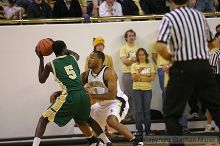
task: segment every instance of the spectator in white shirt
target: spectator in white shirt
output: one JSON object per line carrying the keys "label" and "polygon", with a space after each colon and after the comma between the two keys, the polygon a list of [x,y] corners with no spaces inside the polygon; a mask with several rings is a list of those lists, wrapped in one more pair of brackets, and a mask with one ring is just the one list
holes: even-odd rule
{"label": "spectator in white shirt", "polygon": [[6,6],[3,6],[3,10],[4,16],[6,19],[21,19],[22,15],[23,15],[25,10],[21,7],[16,6],[15,4],[15,0],[8,0],[8,2]]}
{"label": "spectator in white shirt", "polygon": [[100,17],[113,16],[123,16],[122,11],[122,7],[120,3],[116,2],[116,0],[105,0],[99,7],[99,15]]}

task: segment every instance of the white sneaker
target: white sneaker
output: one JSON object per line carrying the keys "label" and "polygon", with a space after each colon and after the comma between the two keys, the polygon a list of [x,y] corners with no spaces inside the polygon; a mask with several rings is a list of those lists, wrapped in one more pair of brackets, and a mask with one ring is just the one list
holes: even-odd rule
{"label": "white sneaker", "polygon": [[136,142],[132,142],[133,146],[144,146],[144,143],[143,142],[139,142],[135,141]]}
{"label": "white sneaker", "polygon": [[143,142],[139,142],[138,145],[139,146],[144,146],[144,143]]}
{"label": "white sneaker", "polygon": [[[216,132],[220,132],[218,127],[214,127],[214,131]],[[220,143],[219,144],[220,146]]]}
{"label": "white sneaker", "polygon": [[206,124],[205,131],[206,132],[211,132],[212,131],[212,127],[209,123],[207,126]]}
{"label": "white sneaker", "polygon": [[200,118],[199,117],[199,114],[195,112],[196,113],[192,113],[191,118],[196,119]]}
{"label": "white sneaker", "polygon": [[100,146],[107,146],[103,143],[101,142],[97,145]]}

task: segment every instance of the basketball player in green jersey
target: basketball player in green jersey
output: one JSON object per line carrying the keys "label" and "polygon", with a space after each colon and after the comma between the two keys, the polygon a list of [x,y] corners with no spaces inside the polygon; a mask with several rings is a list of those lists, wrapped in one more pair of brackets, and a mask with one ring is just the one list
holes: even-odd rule
{"label": "basketball player in green jersey", "polygon": [[44,66],[44,59],[42,55],[39,51],[35,50],[36,53],[39,58],[40,62],[38,75],[40,84],[45,82],[49,76],[50,72],[52,72],[56,78],[55,81],[60,85],[61,89],[61,94],[56,100],[43,114],[40,118],[36,129],[34,141],[32,146],[39,146],[42,137],[46,129],[48,122],[53,122],[57,124],[57,125],[61,127],[65,125],[73,118],[82,132],[88,138],[89,146],[97,142],[97,138],[94,137],[91,131],[87,122],[89,118],[90,112],[90,99],[84,88],[80,78],[80,71],[75,57],[79,58],[78,54],[72,51],[66,49],[66,44],[62,41],[55,41],[52,46],[53,47],[53,51],[57,57],[53,61],[48,63]]}

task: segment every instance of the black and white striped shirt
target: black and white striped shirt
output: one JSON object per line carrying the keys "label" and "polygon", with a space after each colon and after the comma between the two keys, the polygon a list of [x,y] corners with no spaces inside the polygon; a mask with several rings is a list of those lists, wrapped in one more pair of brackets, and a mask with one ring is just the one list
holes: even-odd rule
{"label": "black and white striped shirt", "polygon": [[212,41],[212,34],[210,30],[207,22],[203,14],[200,12],[196,10],[189,8],[185,6],[186,7],[181,7],[174,10],[169,13],[165,14],[165,15],[162,20],[159,33],[158,35],[157,42],[169,43],[171,51],[173,58],[174,61],[185,61],[199,59],[203,59],[205,60],[209,58],[209,55],[208,42]]}
{"label": "black and white striped shirt", "polygon": [[210,65],[215,69],[215,74],[220,74],[220,48],[213,53],[211,53],[209,63],[210,61]]}

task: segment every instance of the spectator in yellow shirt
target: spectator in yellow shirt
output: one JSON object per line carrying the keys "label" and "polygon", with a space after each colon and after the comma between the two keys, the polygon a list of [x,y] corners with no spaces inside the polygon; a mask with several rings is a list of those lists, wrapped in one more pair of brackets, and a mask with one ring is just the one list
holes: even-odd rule
{"label": "spectator in yellow shirt", "polygon": [[130,122],[130,121],[134,121],[133,107],[134,105],[132,97],[132,83],[133,83],[131,75],[131,65],[136,62],[136,56],[135,54],[139,47],[137,46],[135,42],[136,40],[136,33],[134,30],[130,29],[126,31],[124,36],[126,43],[120,50],[120,59],[123,65],[122,66],[122,81],[123,91],[128,97],[129,105],[129,109],[128,113],[126,117],[123,121]]}
{"label": "spectator in yellow shirt", "polygon": [[[98,38],[94,38],[93,41],[93,46],[95,51],[99,51],[103,52],[105,47],[105,41],[103,37],[96,37]],[[112,57],[106,54],[105,55],[105,59],[103,64],[108,66],[112,68],[113,69],[114,69]],[[89,70],[88,66],[88,62],[89,56],[87,56],[86,61],[85,67],[85,71]]]}
{"label": "spectator in yellow shirt", "polygon": [[[149,63],[148,55],[145,49],[141,48],[139,48],[136,53],[136,56],[137,62],[131,65],[131,73],[133,81],[133,96],[135,108],[135,112],[136,126],[137,131],[136,135],[143,135],[143,132],[146,132],[146,135],[150,134],[151,120],[150,112],[150,108],[152,96],[152,82],[155,78],[155,74],[156,74],[154,67],[151,63]],[[144,122],[145,130],[143,130],[142,122],[143,124]]]}

